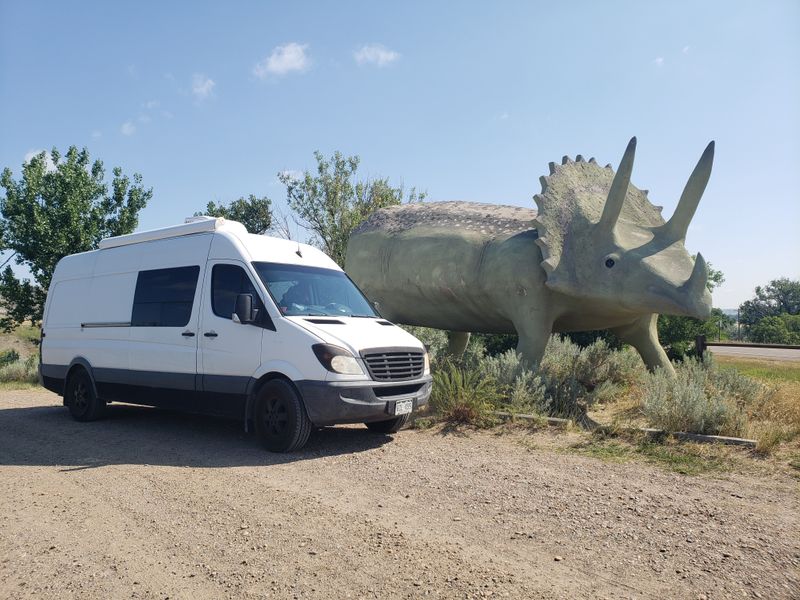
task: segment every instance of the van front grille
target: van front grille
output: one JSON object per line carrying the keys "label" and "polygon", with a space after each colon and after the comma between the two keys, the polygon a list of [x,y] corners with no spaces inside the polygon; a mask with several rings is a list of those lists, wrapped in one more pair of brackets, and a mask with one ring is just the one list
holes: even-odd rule
{"label": "van front grille", "polygon": [[424,356],[422,351],[402,351],[389,350],[385,351],[373,351],[362,355],[373,379],[379,381],[398,381],[414,379],[422,376],[424,368]]}

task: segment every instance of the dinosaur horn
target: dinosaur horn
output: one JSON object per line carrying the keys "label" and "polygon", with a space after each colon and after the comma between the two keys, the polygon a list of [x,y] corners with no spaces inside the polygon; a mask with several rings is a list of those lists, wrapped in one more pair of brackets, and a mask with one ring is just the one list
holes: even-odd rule
{"label": "dinosaur horn", "polygon": [[706,261],[699,252],[696,257],[694,267],[690,276],[683,286],[689,294],[693,296],[702,295],[706,287],[708,276],[708,270]]}
{"label": "dinosaur horn", "polygon": [[637,139],[633,136],[628,144],[612,183],[598,226],[608,231],[612,231],[621,212],[630,182],[635,154]]}
{"label": "dinosaur horn", "polygon": [[661,229],[661,234],[671,241],[677,241],[685,238],[689,224],[695,213],[708,182],[712,169],[715,145],[713,141],[709,143],[688,180],[674,213],[670,219]]}

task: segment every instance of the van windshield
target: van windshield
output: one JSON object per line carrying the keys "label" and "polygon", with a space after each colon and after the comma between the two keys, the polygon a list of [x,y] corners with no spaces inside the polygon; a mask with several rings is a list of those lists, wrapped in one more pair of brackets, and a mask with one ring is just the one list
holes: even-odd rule
{"label": "van windshield", "polygon": [[369,302],[343,271],[313,267],[262,262],[253,262],[254,267],[282,314],[289,316],[332,316],[355,317],[374,317],[378,316]]}

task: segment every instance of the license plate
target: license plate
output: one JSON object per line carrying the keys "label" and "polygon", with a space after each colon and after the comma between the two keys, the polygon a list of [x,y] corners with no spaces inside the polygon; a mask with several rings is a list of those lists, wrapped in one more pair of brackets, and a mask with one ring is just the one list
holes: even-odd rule
{"label": "license plate", "polygon": [[401,400],[395,402],[394,413],[396,415],[402,415],[407,414],[412,412],[413,406],[413,400],[409,399],[410,400]]}

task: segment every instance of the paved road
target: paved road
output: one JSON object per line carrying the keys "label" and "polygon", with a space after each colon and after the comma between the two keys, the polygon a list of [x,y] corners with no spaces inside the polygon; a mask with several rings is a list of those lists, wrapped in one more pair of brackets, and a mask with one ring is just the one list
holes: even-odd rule
{"label": "paved road", "polygon": [[766,360],[793,362],[794,361],[800,362],[800,350],[792,349],[764,348],[759,348],[722,346],[718,347],[712,346],[708,348],[714,355],[721,356]]}

